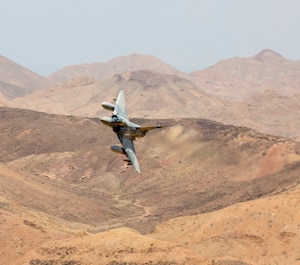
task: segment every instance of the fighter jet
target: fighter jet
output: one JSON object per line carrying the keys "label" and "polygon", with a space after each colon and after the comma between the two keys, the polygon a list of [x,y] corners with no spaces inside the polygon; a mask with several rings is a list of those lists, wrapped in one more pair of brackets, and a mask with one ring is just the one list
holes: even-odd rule
{"label": "fighter jet", "polygon": [[141,173],[138,161],[137,159],[133,142],[137,137],[144,137],[148,131],[153,129],[162,128],[162,125],[155,126],[143,127],[130,121],[128,115],[125,99],[124,91],[122,89],[117,96],[116,104],[105,102],[102,103],[102,107],[107,110],[113,111],[113,115],[110,117],[104,117],[100,120],[106,125],[112,128],[117,135],[122,147],[114,145],[110,147],[112,151],[128,156],[125,160],[128,164],[133,166],[138,173]]}

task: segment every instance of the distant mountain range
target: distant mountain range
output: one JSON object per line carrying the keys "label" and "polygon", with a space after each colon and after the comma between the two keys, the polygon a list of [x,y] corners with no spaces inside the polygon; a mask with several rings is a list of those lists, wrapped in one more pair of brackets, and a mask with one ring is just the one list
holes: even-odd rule
{"label": "distant mountain range", "polygon": [[108,101],[114,98],[120,89],[124,89],[130,114],[134,117],[168,118],[191,117],[210,119],[230,124],[249,127],[262,132],[289,137],[296,140],[300,140],[300,95],[299,91],[300,77],[300,61],[293,61],[286,59],[272,50],[263,50],[253,57],[245,58],[229,58],[203,70],[190,73],[184,73],[150,55],[133,54],[128,56],[118,57],[103,63],[96,63],[68,66],[52,74],[48,77],[42,77],[2,57],[1,61],[2,69],[0,73],[0,105],[6,106],[36,110],[49,113],[80,116],[95,117],[105,114],[100,105],[102,101]]}

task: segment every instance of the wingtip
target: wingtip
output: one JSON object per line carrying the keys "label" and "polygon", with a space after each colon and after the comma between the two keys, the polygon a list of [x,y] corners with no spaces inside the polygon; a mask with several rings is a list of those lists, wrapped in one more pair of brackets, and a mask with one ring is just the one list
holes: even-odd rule
{"label": "wingtip", "polygon": [[128,157],[131,162],[131,163],[135,169],[139,174],[141,173],[138,161],[136,156],[134,152],[130,148],[126,148],[125,151]]}
{"label": "wingtip", "polygon": [[141,174],[141,173],[138,163],[134,163],[133,165],[135,169],[137,172],[137,173]]}

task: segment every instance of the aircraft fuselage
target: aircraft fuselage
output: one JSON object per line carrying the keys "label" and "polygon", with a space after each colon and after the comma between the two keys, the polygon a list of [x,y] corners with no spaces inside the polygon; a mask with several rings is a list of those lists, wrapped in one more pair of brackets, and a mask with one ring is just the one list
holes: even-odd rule
{"label": "aircraft fuselage", "polygon": [[113,131],[118,134],[127,135],[134,139],[134,138],[138,137],[142,137],[146,135],[145,131],[140,130],[140,125],[133,123],[122,117],[116,116],[118,115],[114,115],[111,117],[105,117],[101,118],[102,123],[114,129],[113,130]]}
{"label": "aircraft fuselage", "polygon": [[101,122],[108,126],[113,128],[115,127],[122,126],[127,127],[140,128],[140,125],[134,123],[130,121],[124,117],[123,117],[119,115],[113,115],[110,117],[105,117],[101,118]]}

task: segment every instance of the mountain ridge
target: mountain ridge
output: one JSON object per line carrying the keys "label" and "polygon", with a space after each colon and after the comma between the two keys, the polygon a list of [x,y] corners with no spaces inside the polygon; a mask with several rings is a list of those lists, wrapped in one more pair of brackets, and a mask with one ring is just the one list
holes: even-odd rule
{"label": "mountain ridge", "polygon": [[146,55],[136,53],[126,56],[122,56],[116,57],[106,62],[102,62],[67,66],[50,75],[49,77],[53,82],[58,83],[63,83],[69,81],[73,78],[83,75],[99,80],[102,80],[110,77],[116,74],[119,74],[124,72],[142,70],[154,70],[163,74],[172,74],[177,75],[180,77],[185,76],[185,74],[171,66],[159,59],[151,55]]}
{"label": "mountain ridge", "polygon": [[240,101],[252,96],[256,93],[261,93],[268,89],[287,96],[292,96],[297,93],[299,93],[298,85],[300,81],[300,61],[295,59],[295,61],[284,58],[279,54],[271,50],[266,49],[253,56],[245,58],[235,57],[224,60],[201,71],[195,71],[191,73],[192,79],[196,85],[200,87],[206,92],[224,98],[229,98],[235,101]]}
{"label": "mountain ridge", "polygon": [[51,82],[47,78],[43,77],[20,65],[12,61],[5,57],[0,55],[0,91],[2,95],[9,99],[26,95],[31,93],[36,90],[41,89],[49,88],[51,86]]}

